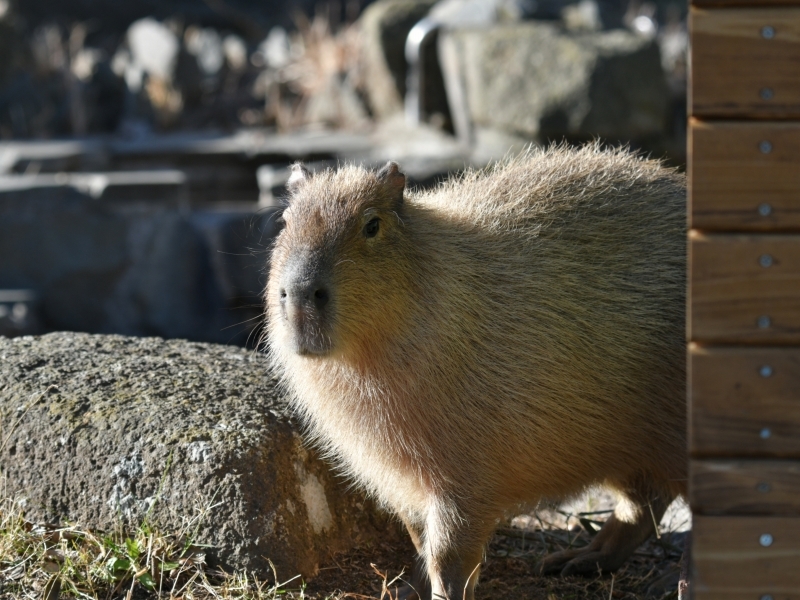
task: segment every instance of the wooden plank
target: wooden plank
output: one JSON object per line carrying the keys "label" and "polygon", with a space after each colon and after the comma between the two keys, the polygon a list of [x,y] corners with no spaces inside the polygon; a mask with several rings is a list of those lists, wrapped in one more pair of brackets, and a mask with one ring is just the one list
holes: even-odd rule
{"label": "wooden plank", "polygon": [[722,593],[731,594],[752,591],[754,600],[770,593],[776,600],[784,598],[784,594],[800,594],[800,519],[777,517],[721,517],[695,516],[693,520],[692,547],[693,577],[692,585],[694,594]]}
{"label": "wooden plank", "polygon": [[690,343],[688,361],[689,417],[689,447],[692,457],[729,457],[800,458],[800,348],[701,347]]}
{"label": "wooden plank", "polygon": [[689,336],[692,341],[718,343],[800,344],[800,235],[767,235],[703,234],[693,230],[689,233]]}
{"label": "wooden plank", "polygon": [[690,504],[695,514],[718,515],[800,516],[800,461],[762,460],[693,460],[690,464]]}
{"label": "wooden plank", "polygon": [[800,118],[800,38],[800,7],[742,8],[705,9],[693,6],[690,10],[691,62],[690,111],[695,116],[776,118]]}
{"label": "wooden plank", "polygon": [[800,122],[711,122],[691,119],[689,127],[689,189],[690,227],[706,230],[777,231],[800,230]]}

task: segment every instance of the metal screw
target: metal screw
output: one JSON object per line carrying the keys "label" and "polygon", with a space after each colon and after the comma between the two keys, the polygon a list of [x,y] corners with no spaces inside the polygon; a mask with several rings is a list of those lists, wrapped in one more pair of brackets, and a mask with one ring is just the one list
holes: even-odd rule
{"label": "metal screw", "polygon": [[757,491],[761,493],[767,493],[771,491],[771,487],[769,483],[763,482],[762,482],[757,485]]}
{"label": "metal screw", "polygon": [[770,204],[766,203],[763,203],[759,205],[758,209],[758,213],[762,216],[769,216],[772,212],[772,208]]}
{"label": "metal screw", "polygon": [[769,316],[763,315],[758,318],[757,323],[758,327],[762,329],[770,328],[771,324],[771,320]]}
{"label": "metal screw", "polygon": [[761,32],[762,38],[767,39],[773,39],[775,35],[775,29],[771,26],[766,26],[762,27]]}
{"label": "metal screw", "polygon": [[769,594],[765,594],[760,597],[760,600],[774,600],[773,596]]}
{"label": "metal screw", "polygon": [[767,534],[762,534],[759,538],[759,543],[764,547],[768,547],[772,545],[773,541],[773,537],[771,534],[765,533]]}
{"label": "metal screw", "polygon": [[774,93],[772,89],[770,88],[762,88],[760,91],[760,96],[762,100],[770,100],[774,97]]}
{"label": "metal screw", "polygon": [[760,368],[759,372],[762,377],[766,378],[770,377],[773,373],[773,371],[772,367],[768,365],[765,365]]}
{"label": "metal screw", "polygon": [[768,254],[764,254],[759,257],[759,263],[762,267],[767,268],[773,265],[773,260],[772,256]]}
{"label": "metal screw", "polygon": [[760,433],[760,437],[765,440],[770,438],[772,434],[771,430],[768,428],[763,428]]}
{"label": "metal screw", "polygon": [[772,151],[773,147],[770,141],[764,140],[759,143],[759,148],[761,152],[765,154],[769,154]]}

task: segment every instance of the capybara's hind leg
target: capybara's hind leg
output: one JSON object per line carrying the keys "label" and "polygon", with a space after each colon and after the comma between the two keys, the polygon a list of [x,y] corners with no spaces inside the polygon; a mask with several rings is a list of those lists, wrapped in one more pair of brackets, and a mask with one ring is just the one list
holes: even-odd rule
{"label": "capybara's hind leg", "polygon": [[605,572],[616,571],[638,547],[656,532],[656,524],[660,521],[673,498],[668,493],[644,494],[634,492],[623,495],[612,515],[592,540],[589,545],[583,548],[557,552],[548,556],[540,563],[539,572],[543,574],[561,573],[562,575],[595,574],[600,570]]}

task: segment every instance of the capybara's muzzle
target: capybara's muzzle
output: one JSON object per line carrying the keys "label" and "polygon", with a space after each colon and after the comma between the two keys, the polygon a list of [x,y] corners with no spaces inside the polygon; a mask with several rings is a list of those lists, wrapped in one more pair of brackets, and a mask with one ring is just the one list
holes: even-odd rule
{"label": "capybara's muzzle", "polygon": [[321,268],[321,261],[314,255],[299,255],[289,261],[284,270],[279,291],[280,297],[281,311],[291,332],[295,351],[301,354],[324,354],[331,349],[331,341],[328,333],[330,290]]}

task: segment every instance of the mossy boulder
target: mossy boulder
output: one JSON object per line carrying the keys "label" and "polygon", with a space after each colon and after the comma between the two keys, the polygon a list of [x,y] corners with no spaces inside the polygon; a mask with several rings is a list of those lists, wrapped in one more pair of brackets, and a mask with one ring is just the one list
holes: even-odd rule
{"label": "mossy boulder", "polygon": [[170,340],[55,332],[41,337],[0,338],[0,464],[6,493],[24,497],[29,520],[54,522],[68,520],[95,527],[137,526],[146,518],[165,530],[186,530],[186,519],[193,519],[194,543],[211,545],[207,554],[212,564],[267,573],[270,559],[277,567],[279,576],[312,575],[329,552],[397,532],[397,525],[378,512],[369,500],[356,494],[303,444],[296,424],[263,355],[235,347]]}

